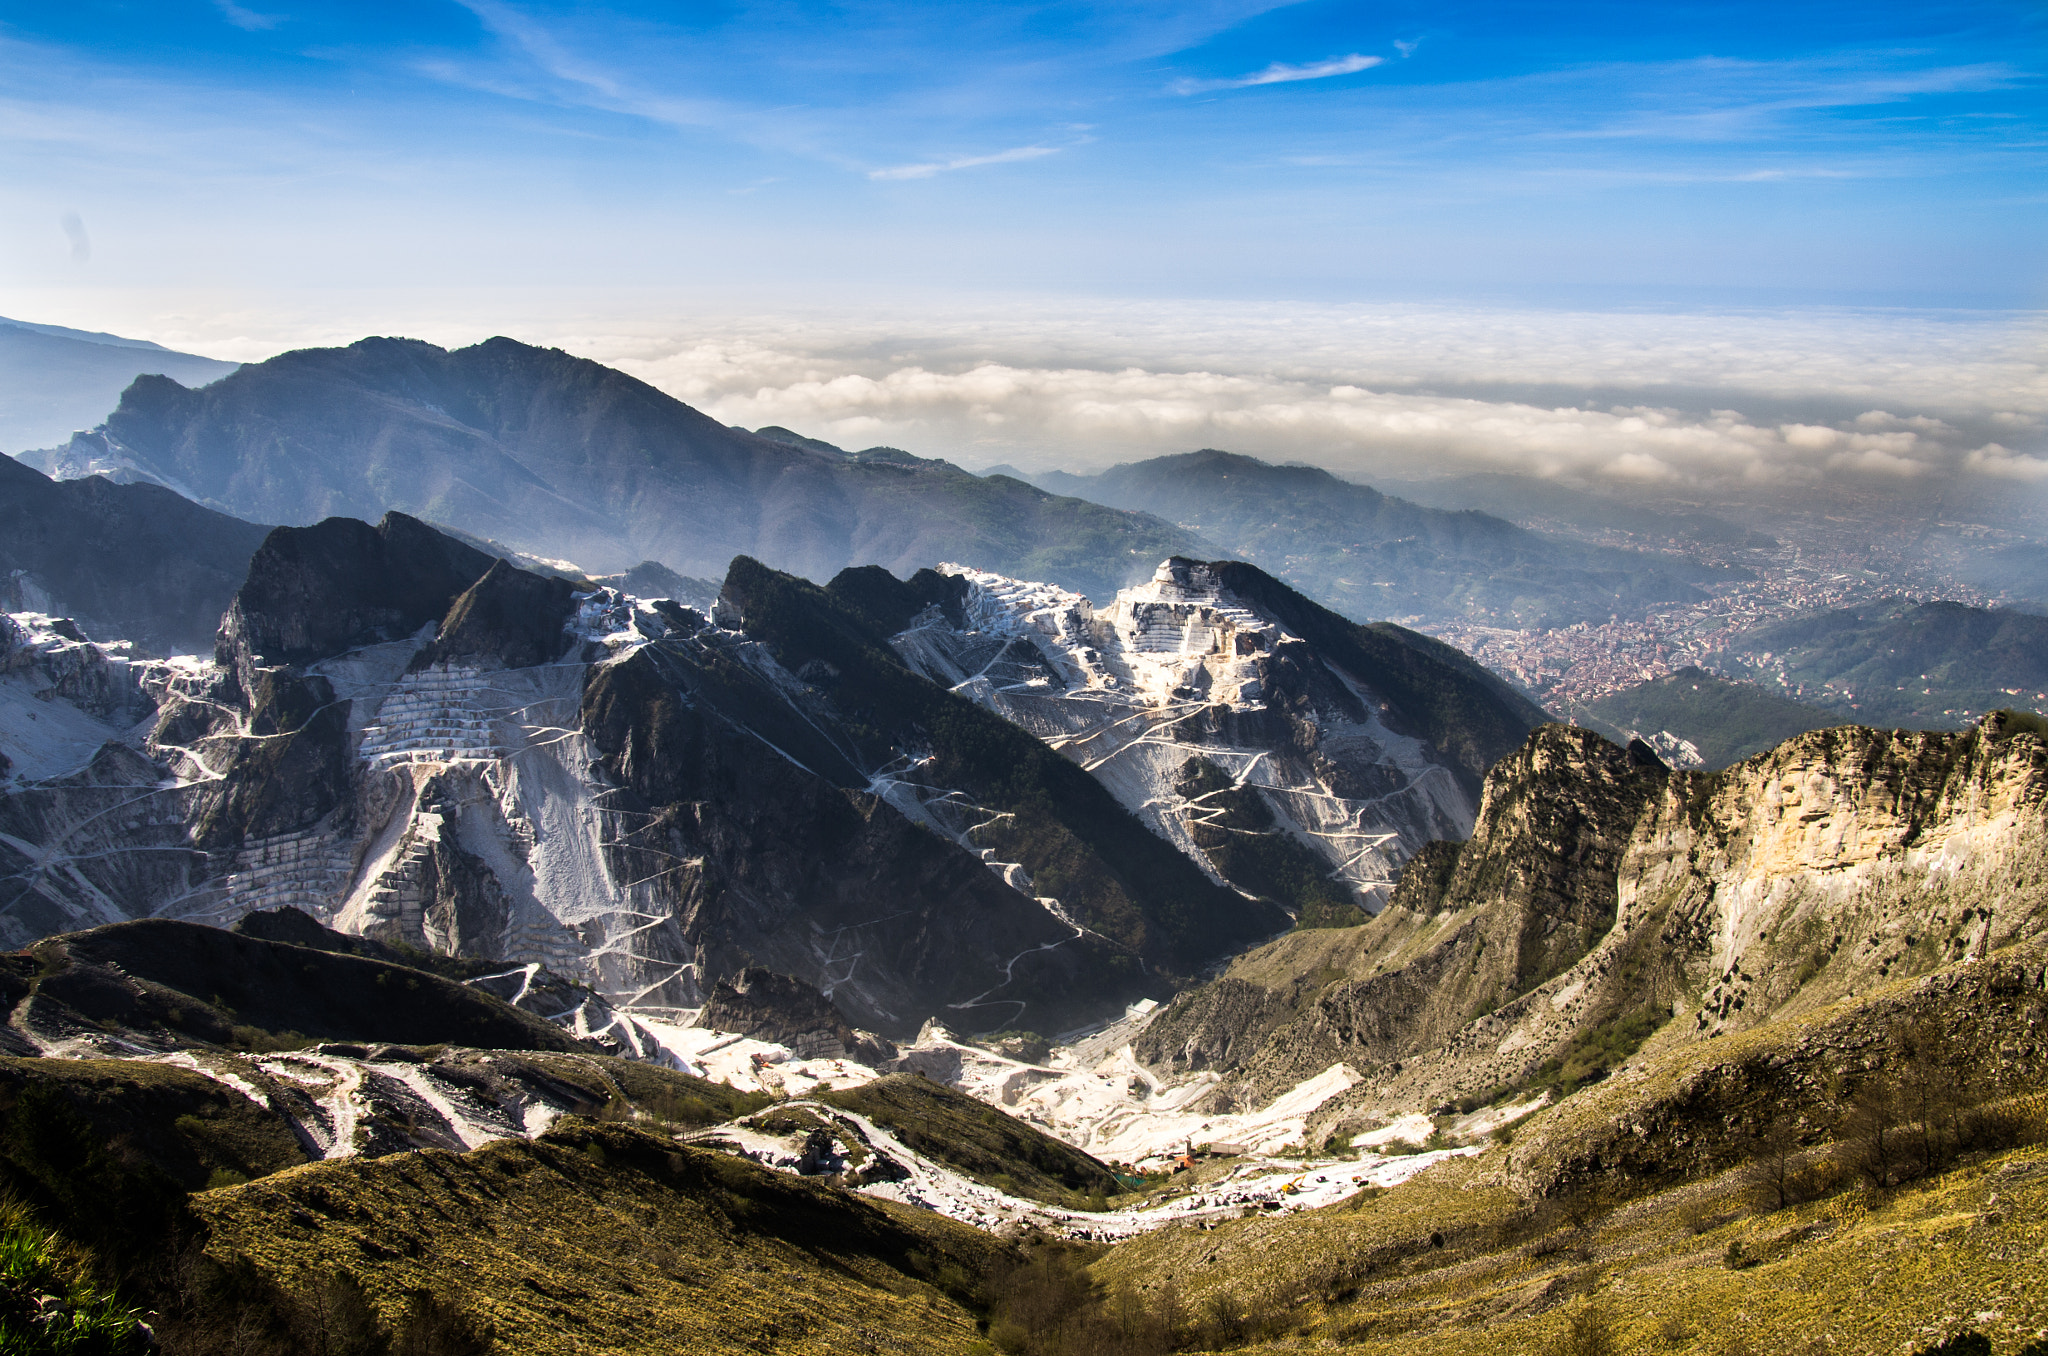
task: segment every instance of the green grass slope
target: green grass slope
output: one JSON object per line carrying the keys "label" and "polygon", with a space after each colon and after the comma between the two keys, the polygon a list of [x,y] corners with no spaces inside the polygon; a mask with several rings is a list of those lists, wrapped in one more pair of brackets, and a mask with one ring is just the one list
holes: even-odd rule
{"label": "green grass slope", "polygon": [[[488,1324],[507,1353],[840,1353],[911,1349],[964,1353],[974,1350],[976,1324],[961,1300],[1008,1249],[990,1236],[923,1211],[880,1204],[815,1182],[769,1171],[728,1155],[683,1147],[630,1128],[574,1123],[534,1141],[502,1141],[462,1155],[437,1152],[316,1165],[194,1198],[210,1261],[226,1273],[251,1272],[288,1296],[339,1272],[355,1276],[374,1309],[395,1323],[409,1294],[423,1290]],[[260,1303],[247,1310],[259,1328],[276,1309]]]}

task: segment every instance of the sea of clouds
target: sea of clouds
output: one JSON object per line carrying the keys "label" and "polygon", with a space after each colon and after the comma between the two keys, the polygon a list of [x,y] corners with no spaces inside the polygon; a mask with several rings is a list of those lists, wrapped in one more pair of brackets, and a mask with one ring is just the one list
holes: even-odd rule
{"label": "sea of clouds", "polygon": [[1489,470],[1641,486],[1809,484],[1836,479],[1895,484],[1963,475],[2048,487],[2048,315],[1877,310],[1610,311],[1461,306],[987,299],[981,302],[753,311],[672,297],[510,293],[490,297],[356,296],[237,308],[159,301],[125,317],[37,315],[248,361],[288,348],[397,332],[453,346],[500,332],[613,364],[734,426],[779,425],[853,449],[885,444],[967,465],[1076,470],[1212,446],[1359,476],[1427,477]]}
{"label": "sea of clouds", "polygon": [[2048,350],[2040,317],[1851,312],[1751,314],[1548,312],[1410,307],[1149,306],[1041,308],[978,317],[729,321],[716,332],[640,338],[591,334],[563,346],[592,352],[734,425],[778,424],[851,448],[885,444],[966,464],[1089,470],[1126,460],[1211,446],[1357,474],[1425,476],[1485,470],[1641,484],[1806,481],[1844,475],[1893,481],[1965,473],[2048,483]]}

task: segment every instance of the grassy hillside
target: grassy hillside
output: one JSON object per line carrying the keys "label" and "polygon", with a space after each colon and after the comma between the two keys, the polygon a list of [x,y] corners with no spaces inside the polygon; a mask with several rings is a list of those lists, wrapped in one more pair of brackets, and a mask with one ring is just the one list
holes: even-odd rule
{"label": "grassy hillside", "polygon": [[[463,1155],[438,1152],[310,1166],[245,1187],[206,1193],[192,1203],[206,1230],[206,1256],[225,1271],[245,1270],[290,1296],[339,1273],[351,1274],[387,1325],[400,1321],[408,1295],[424,1290],[494,1329],[499,1351],[524,1353],[842,1353],[904,1348],[965,1353],[975,1346],[974,1320],[962,1303],[975,1277],[998,1263],[1007,1245],[927,1212],[881,1204],[722,1154],[682,1147],[629,1128],[578,1123],[533,1141],[503,1141]],[[260,1326],[274,1310],[259,1304],[249,1308]]]}
{"label": "grassy hillside", "polygon": [[1820,1351],[1913,1352],[1964,1330],[1982,1331],[2000,1356],[2020,1351],[2048,1321],[2048,1299],[2037,1293],[2048,1266],[2048,1057],[2030,1035],[2048,1008],[2038,994],[2039,948],[2024,944],[1979,961],[1896,982],[1706,1044],[1652,1043],[1601,1080],[1390,1191],[1367,1190],[1325,1211],[1174,1227],[1121,1244],[1091,1268],[1114,1313],[1125,1295],[1146,1314],[1176,1313],[1185,1349],[1329,1344],[1368,1353],[1637,1352]]}
{"label": "grassy hillside", "polygon": [[1644,738],[1669,760],[1678,762],[1664,734],[1691,744],[1699,755],[1701,768],[1718,769],[1771,748],[1798,733],[1841,723],[1843,717],[1791,700],[1751,682],[1729,681],[1692,666],[1637,686],[1571,706],[1566,713],[1574,723],[1625,743],[1632,737]]}
{"label": "grassy hillside", "polygon": [[573,1050],[584,1044],[555,1025],[474,988],[406,965],[270,941],[206,926],[149,918],[46,939],[0,969],[0,986],[36,1003],[58,1023],[154,1033],[164,1038],[247,1048],[325,1040],[388,1041],[419,1044],[443,1042],[504,1049]]}

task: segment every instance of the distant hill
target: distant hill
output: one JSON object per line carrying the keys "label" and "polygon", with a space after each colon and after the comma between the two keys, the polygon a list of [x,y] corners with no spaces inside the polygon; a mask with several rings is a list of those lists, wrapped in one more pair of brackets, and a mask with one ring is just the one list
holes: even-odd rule
{"label": "distant hill", "polygon": [[1054,492],[1161,516],[1279,575],[1323,602],[1359,619],[1465,620],[1512,627],[1555,627],[1631,612],[1652,604],[1700,599],[1699,582],[1718,576],[1692,560],[1580,545],[1535,533],[1487,513],[1427,508],[1306,466],[1276,466],[1248,456],[1211,449],[1120,465],[1090,477],[1061,472],[1033,474],[1032,481]]}
{"label": "distant hill", "polygon": [[372,338],[342,349],[301,350],[248,366],[199,391],[158,375],[135,380],[103,427],[73,444],[228,513],[292,526],[341,515],[373,520],[392,509],[597,573],[617,572],[652,559],[683,575],[720,579],[734,556],[743,554],[821,581],[851,564],[881,564],[899,573],[946,560],[1066,585],[1099,598],[1148,573],[1161,557],[1198,545],[1191,533],[1155,518],[1058,497],[1016,480],[980,478],[942,461],[801,447],[727,427],[637,379],[593,362],[500,338],[454,352],[409,339]]}
{"label": "distant hill", "polygon": [[1768,535],[1700,509],[1671,505],[1654,506],[1582,490],[1569,484],[1534,476],[1489,472],[1428,480],[1382,481],[1382,487],[1427,506],[1473,508],[1525,524],[1535,521],[1564,524],[1593,531],[1619,531],[1687,545],[1769,549],[1779,544]]}
{"label": "distant hill", "polygon": [[1918,604],[1895,600],[1858,608],[1808,614],[1744,633],[1729,642],[1726,665],[1778,690],[1862,724],[1916,728],[1957,728],[1997,708],[2048,711],[2048,618],[2010,610],[1973,608],[1953,601]]}
{"label": "distant hill", "polygon": [[1638,686],[1572,706],[1568,713],[1573,723],[1623,742],[1640,737],[1675,766],[1717,770],[1771,748],[1804,731],[1843,723],[1843,717],[1786,699],[1754,683],[1727,680],[1691,666]]}
{"label": "distant hill", "polygon": [[236,364],[168,350],[146,341],[0,318],[0,451],[15,452],[62,443],[75,430],[94,426],[114,408],[123,390],[140,374],[164,374],[190,386],[211,382],[235,370]]}

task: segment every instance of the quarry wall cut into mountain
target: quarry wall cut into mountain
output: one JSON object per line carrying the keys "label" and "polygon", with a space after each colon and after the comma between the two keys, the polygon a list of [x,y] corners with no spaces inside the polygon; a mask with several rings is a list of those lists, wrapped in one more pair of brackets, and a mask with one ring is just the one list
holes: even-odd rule
{"label": "quarry wall cut into mountain", "polygon": [[1248,860],[1241,840],[1250,839],[1313,881],[1343,902],[1376,910],[1390,895],[1401,863],[1431,840],[1465,838],[1476,806],[1456,773],[1423,737],[1389,728],[1390,705],[1368,686],[1372,675],[1351,673],[1227,588],[1217,568],[1176,557],[1162,564],[1148,583],[1123,590],[1103,609],[1069,591],[955,566],[942,569],[964,586],[953,611],[934,605],[891,641],[912,667],[1027,729],[1095,775],[1150,826],[1225,879],[1255,890],[1280,873],[1265,859]]}
{"label": "quarry wall cut into mountain", "polygon": [[[1180,560],[1097,614],[1078,596],[985,575],[849,571],[824,588],[740,558],[712,614],[524,572],[397,513],[374,526],[342,518],[269,534],[227,612],[214,656],[143,660],[34,613],[10,619],[0,693],[0,933],[12,942],[152,915],[227,924],[250,912],[289,904],[345,931],[434,951],[548,967],[655,1021],[688,1022],[719,982],[758,966],[814,985],[860,1027],[903,1038],[935,1015],[957,1030],[1067,1029],[1181,987],[1206,965],[1317,913],[1362,916],[1411,850],[1471,823],[1471,733],[1445,730],[1431,699],[1478,711],[1506,747],[1534,722],[1482,671],[1418,637],[1370,635],[1264,578],[1298,614],[1289,622],[1209,567]],[[1394,645],[1383,684],[1345,645]],[[1083,623],[1087,644],[1040,629],[1055,614]]]}

